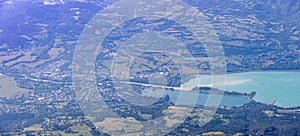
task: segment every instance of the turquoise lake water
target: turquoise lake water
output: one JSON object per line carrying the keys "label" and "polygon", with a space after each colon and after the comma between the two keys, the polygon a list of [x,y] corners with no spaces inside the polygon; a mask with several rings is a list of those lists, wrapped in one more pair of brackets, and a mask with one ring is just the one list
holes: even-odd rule
{"label": "turquoise lake water", "polygon": [[[275,104],[276,105],[284,107],[289,107],[300,106],[300,72],[249,72],[245,73],[227,74],[226,77],[226,81],[225,90],[229,91],[233,91],[250,93],[254,91],[256,92],[256,96],[253,99],[260,102],[269,103],[276,101]],[[201,82],[201,84],[210,84],[211,82],[210,76],[205,75],[189,80],[186,84],[190,85],[197,84],[196,82]],[[235,103],[239,103],[233,99],[229,99],[223,96],[227,104],[231,102]],[[213,83],[218,84],[217,81]],[[225,89],[221,88],[215,87],[219,89]],[[237,99],[238,102],[241,99]]]}
{"label": "turquoise lake water", "polygon": [[[266,103],[273,103],[275,100],[275,105],[283,107],[291,107],[300,106],[300,72],[249,72],[243,73],[228,74],[225,76],[215,76],[212,83],[212,77],[208,75],[202,75],[191,79],[183,84],[182,87],[191,88],[195,87],[199,85],[206,86],[211,86],[217,88],[221,90],[234,91],[238,92],[247,93],[256,92],[256,95],[253,99],[256,101]],[[196,104],[201,105],[207,105],[207,100],[212,95],[206,94],[202,94],[194,92],[182,91],[177,91],[165,90],[163,95],[169,95],[171,101],[180,105],[192,105]],[[218,104],[228,106],[239,106],[250,101],[247,98],[238,96],[225,96],[225,95],[220,98],[209,99],[217,102],[213,106]],[[152,92],[153,97],[160,97],[160,93]],[[158,96],[154,96],[158,94]]]}

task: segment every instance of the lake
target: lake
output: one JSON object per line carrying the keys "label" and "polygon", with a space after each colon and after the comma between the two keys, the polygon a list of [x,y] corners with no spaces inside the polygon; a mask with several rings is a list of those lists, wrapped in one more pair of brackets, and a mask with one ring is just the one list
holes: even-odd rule
{"label": "lake", "polygon": [[[235,91],[245,93],[250,93],[254,91],[256,92],[256,97],[255,95],[254,100],[265,103],[271,103],[276,100],[275,105],[285,107],[289,107],[300,106],[300,72],[247,72],[245,73],[226,74],[226,81],[225,90],[230,91]],[[190,86],[200,81],[200,84],[207,84],[211,83],[210,76],[206,75],[202,75],[204,76],[199,76],[184,83]],[[234,103],[239,103],[240,99],[228,96],[224,96],[222,102],[229,104],[234,105]],[[220,88],[216,87],[219,89],[223,89],[225,88]],[[214,82],[217,84],[219,82]]]}

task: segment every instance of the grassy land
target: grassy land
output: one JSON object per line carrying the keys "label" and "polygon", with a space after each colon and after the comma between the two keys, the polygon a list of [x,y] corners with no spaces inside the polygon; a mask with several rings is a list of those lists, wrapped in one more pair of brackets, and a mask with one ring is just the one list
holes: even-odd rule
{"label": "grassy land", "polygon": [[30,90],[24,89],[17,87],[17,83],[13,80],[13,78],[8,77],[0,76],[0,97],[12,97],[13,95],[22,93],[26,93],[30,92]]}

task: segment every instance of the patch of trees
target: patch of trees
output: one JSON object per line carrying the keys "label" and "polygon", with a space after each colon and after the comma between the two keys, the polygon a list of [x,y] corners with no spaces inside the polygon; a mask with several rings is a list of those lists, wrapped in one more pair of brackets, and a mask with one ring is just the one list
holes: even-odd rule
{"label": "patch of trees", "polygon": [[[218,109],[216,114],[221,116],[215,116],[213,120],[203,126],[200,126],[192,122],[193,119],[197,119],[196,117],[192,117],[192,119],[187,120],[182,124],[175,130],[170,133],[170,135],[191,135],[200,134],[208,132],[213,132],[220,131],[228,135],[232,135],[238,133],[242,133],[246,135],[287,135],[285,136],[294,135],[300,135],[300,114],[280,114],[280,116],[271,115],[271,116],[264,113],[265,110],[273,111],[273,114],[278,114],[277,110],[278,107],[271,105],[264,104],[252,101],[251,102],[239,107],[234,107],[230,109]],[[183,132],[184,129],[188,130]]]}

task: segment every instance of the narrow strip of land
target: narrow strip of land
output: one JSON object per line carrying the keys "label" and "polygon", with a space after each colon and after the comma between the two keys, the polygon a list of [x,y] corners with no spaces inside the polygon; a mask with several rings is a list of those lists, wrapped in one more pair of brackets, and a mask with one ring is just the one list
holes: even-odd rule
{"label": "narrow strip of land", "polygon": [[136,82],[122,81],[119,83],[127,84],[140,85],[148,87],[160,88],[165,89],[172,89],[182,91],[193,91],[193,88],[198,87],[211,87],[211,85],[201,85],[189,87],[181,87],[167,86],[161,85],[149,84]]}

